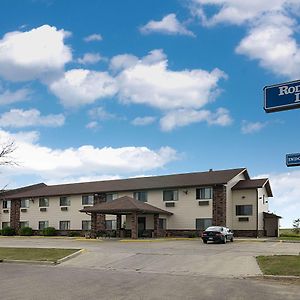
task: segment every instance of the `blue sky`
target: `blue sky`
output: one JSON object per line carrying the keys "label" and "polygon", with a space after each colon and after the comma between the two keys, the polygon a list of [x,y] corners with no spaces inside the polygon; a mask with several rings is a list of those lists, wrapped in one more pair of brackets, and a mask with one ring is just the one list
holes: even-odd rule
{"label": "blue sky", "polygon": [[299,20],[300,8],[298,0],[253,1],[231,0],[105,1],[30,0],[24,1],[2,0],[0,6],[0,141],[14,140],[17,146],[14,156],[20,166],[2,168],[1,183],[11,188],[37,182],[55,183],[189,172],[242,167],[247,167],[251,177],[269,176],[275,197],[270,202],[270,210],[283,216],[282,227],[291,226],[292,220],[299,217],[300,179],[299,168],[286,168],[285,153],[300,152],[300,142],[298,136],[299,110],[295,110],[266,114],[263,109],[263,86],[300,78]]}

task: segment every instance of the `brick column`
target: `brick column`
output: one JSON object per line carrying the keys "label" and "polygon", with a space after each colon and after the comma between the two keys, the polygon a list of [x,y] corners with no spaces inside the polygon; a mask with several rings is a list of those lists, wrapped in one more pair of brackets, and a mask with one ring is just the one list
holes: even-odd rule
{"label": "brick column", "polygon": [[96,238],[97,236],[97,213],[91,213],[91,238]]}
{"label": "brick column", "polygon": [[213,220],[212,222],[214,226],[226,226],[226,187],[223,185],[218,185],[214,187],[213,188]]}
{"label": "brick column", "polygon": [[120,237],[121,231],[121,223],[122,215],[117,215],[116,218],[116,236],[119,237]]}
{"label": "brick column", "polygon": [[14,229],[17,234],[20,228],[20,214],[21,200],[19,199],[14,199],[11,201],[10,218],[10,227]]}
{"label": "brick column", "polygon": [[[97,214],[96,219],[96,231],[102,231],[106,230],[106,218],[105,214]],[[106,202],[106,194],[104,193],[97,193],[99,194],[94,194],[94,205],[101,203]]]}
{"label": "brick column", "polygon": [[154,214],[154,233],[153,237],[157,237],[160,236],[159,231],[159,214]]}
{"label": "brick column", "polygon": [[138,223],[138,218],[137,213],[132,213],[131,216],[131,238],[133,239],[137,239],[138,237],[138,229],[137,231]]}

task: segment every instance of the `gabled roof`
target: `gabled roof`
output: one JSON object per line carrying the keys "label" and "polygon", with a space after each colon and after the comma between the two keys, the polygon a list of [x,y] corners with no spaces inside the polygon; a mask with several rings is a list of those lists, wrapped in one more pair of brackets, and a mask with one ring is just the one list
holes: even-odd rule
{"label": "gabled roof", "polygon": [[106,214],[127,214],[135,212],[142,214],[161,214],[172,215],[173,213],[166,211],[146,203],[137,200],[132,197],[124,196],[109,202],[104,202],[96,204],[93,206],[80,210],[80,212],[90,212],[88,213],[94,212]]}
{"label": "gabled roof", "polygon": [[225,184],[239,174],[244,173],[246,178],[249,179],[248,171],[244,168],[237,169],[221,170],[213,171],[178,174],[172,175],[156,176],[113,180],[89,182],[57,185],[46,186],[46,185],[34,190],[22,191],[14,190],[17,192],[9,194],[8,198],[27,198],[34,197],[71,195],[114,192],[123,191],[146,190],[152,189],[171,188],[201,186]]}
{"label": "gabled roof", "polygon": [[267,212],[263,212],[264,218],[275,218],[279,219],[283,217],[277,215],[273,213]]}
{"label": "gabled roof", "polygon": [[268,197],[273,197],[272,191],[270,185],[269,180],[268,178],[264,178],[262,179],[257,179],[241,180],[235,185],[232,188],[232,190],[238,190],[251,189],[255,189],[265,187],[268,195]]}

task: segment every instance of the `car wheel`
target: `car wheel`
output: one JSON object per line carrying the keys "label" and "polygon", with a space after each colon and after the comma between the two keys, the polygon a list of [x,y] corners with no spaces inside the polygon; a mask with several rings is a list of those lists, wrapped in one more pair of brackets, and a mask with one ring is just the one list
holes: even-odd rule
{"label": "car wheel", "polygon": [[226,236],[224,236],[224,238],[222,242],[224,244],[226,244],[227,240]]}
{"label": "car wheel", "polygon": [[203,243],[206,244],[207,244],[207,240],[203,240]]}
{"label": "car wheel", "polygon": [[230,241],[233,242],[234,241],[233,236]]}

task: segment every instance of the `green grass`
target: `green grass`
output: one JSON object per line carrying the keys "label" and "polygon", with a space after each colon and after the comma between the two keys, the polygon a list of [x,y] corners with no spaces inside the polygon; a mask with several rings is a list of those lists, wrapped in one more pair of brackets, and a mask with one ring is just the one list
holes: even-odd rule
{"label": "green grass", "polygon": [[0,247],[0,261],[1,259],[10,260],[17,260],[40,261],[49,261],[54,262],[79,250],[80,249],[68,249],[46,248],[12,248]]}
{"label": "green grass", "polygon": [[285,275],[285,276],[289,275],[300,276],[300,255],[276,255],[272,256],[259,256],[256,258],[259,265],[264,275]]}
{"label": "green grass", "polygon": [[282,240],[289,240],[300,241],[300,234],[295,233],[292,229],[280,229],[280,235],[279,239]]}

